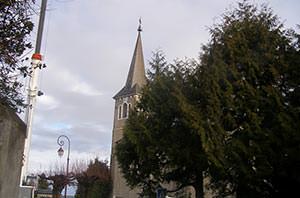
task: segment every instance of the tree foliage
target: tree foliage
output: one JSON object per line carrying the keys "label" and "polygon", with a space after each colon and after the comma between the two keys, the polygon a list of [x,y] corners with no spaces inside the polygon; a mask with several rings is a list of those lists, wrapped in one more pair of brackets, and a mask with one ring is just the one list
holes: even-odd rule
{"label": "tree foliage", "polygon": [[153,71],[150,76],[149,84],[144,88],[136,108],[130,115],[125,128],[124,137],[117,145],[117,156],[120,166],[129,185],[133,187],[139,186],[151,195],[159,186],[170,187],[164,184],[174,181],[177,188],[189,185],[194,186],[198,197],[202,196],[202,187],[203,175],[209,176],[211,180],[210,186],[216,189],[216,196],[223,197],[230,194],[234,194],[238,197],[284,197],[296,192],[297,187],[300,183],[300,157],[297,153],[300,149],[300,138],[299,127],[300,110],[299,105],[300,71],[299,34],[292,30],[286,30],[271,9],[264,5],[258,7],[243,1],[235,8],[222,16],[222,22],[213,26],[210,30],[211,36],[211,41],[203,47],[199,63],[192,61],[177,61],[173,64],[168,64],[161,53],[154,54],[154,58],[150,63]]}
{"label": "tree foliage", "polygon": [[[215,107],[215,111],[210,115],[219,130],[211,130],[212,133],[221,133],[225,135],[224,141],[219,143],[224,149],[224,154],[221,158],[225,166],[221,167],[225,173],[225,177],[238,197],[280,197],[285,196],[295,191],[295,185],[299,185],[299,157],[294,154],[300,149],[299,118],[299,109],[291,103],[292,98],[299,90],[299,61],[299,48],[294,43],[299,41],[296,34],[291,30],[285,30],[278,19],[266,5],[260,9],[244,1],[233,11],[224,15],[223,22],[211,29],[212,40],[204,49],[201,59],[203,68],[199,77],[209,76],[214,89],[205,88],[216,93],[213,97],[217,102],[208,102],[208,107]],[[205,130],[210,131],[211,123]],[[194,91],[205,91],[199,88]]]}
{"label": "tree foliage", "polygon": [[78,198],[95,198],[102,197],[104,198],[109,196],[111,192],[111,181],[110,170],[106,162],[99,161],[97,158],[93,161],[90,161],[90,162],[86,170],[82,170],[81,168],[74,173],[76,179],[78,184],[76,193],[75,197]]}
{"label": "tree foliage", "polygon": [[24,100],[20,90],[22,83],[17,80],[16,75],[19,71],[24,71],[25,67],[19,63],[23,62],[22,61],[22,55],[26,49],[31,48],[31,44],[28,37],[33,28],[33,24],[30,17],[31,15],[30,11],[33,4],[35,0],[0,0],[0,102],[12,108],[17,111],[20,111],[24,105]]}
{"label": "tree foliage", "polygon": [[48,189],[49,188],[49,184],[45,174],[43,172],[38,178],[38,189]]}
{"label": "tree foliage", "polygon": [[186,119],[185,113],[180,106],[177,95],[179,90],[185,90],[188,80],[186,80],[191,74],[187,68],[193,67],[196,63],[195,61],[179,61],[172,65],[167,64],[164,55],[160,52],[156,52],[150,64],[152,67],[153,72],[149,74],[151,82],[144,89],[139,103],[134,111],[130,115],[125,130],[124,137],[116,146],[118,160],[129,185],[133,187],[138,186],[143,189],[143,195],[154,196],[155,191],[160,187],[166,188],[168,192],[174,192],[186,186],[194,186],[197,192],[198,197],[202,197],[202,190],[203,172],[207,170],[207,157],[202,146],[201,140],[196,130],[191,127]]}
{"label": "tree foliage", "polygon": [[44,181],[47,180],[49,185],[52,186],[52,196],[55,198],[60,198],[62,190],[67,186],[65,185],[73,185],[74,183],[74,175],[71,173],[68,174],[68,176],[66,175],[64,167],[55,167],[54,169],[43,173],[38,175],[40,179],[40,180]]}

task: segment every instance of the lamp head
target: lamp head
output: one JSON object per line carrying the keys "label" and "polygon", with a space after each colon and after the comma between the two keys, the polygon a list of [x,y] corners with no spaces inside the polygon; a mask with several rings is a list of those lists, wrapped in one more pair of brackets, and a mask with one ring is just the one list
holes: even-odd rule
{"label": "lamp head", "polygon": [[57,150],[59,157],[62,157],[64,153],[64,151],[61,146],[58,151]]}

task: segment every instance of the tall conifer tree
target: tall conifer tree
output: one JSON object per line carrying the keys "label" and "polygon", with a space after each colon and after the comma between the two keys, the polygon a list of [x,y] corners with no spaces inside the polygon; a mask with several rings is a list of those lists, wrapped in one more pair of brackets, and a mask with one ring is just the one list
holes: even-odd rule
{"label": "tall conifer tree", "polygon": [[200,57],[200,63],[179,61],[172,65],[165,63],[164,58],[158,55],[150,64],[155,67],[149,83],[144,90],[137,108],[131,113],[126,126],[124,137],[117,146],[117,156],[126,179],[131,186],[140,186],[152,192],[160,185],[172,181],[179,187],[190,185],[194,186],[198,198],[203,196],[203,175],[211,178],[210,186],[216,189],[215,195],[221,197],[234,194],[238,197],[284,197],[295,193],[300,183],[300,157],[298,153],[300,149],[299,117],[299,68],[299,35],[291,30],[286,30],[275,14],[266,6],[256,7],[243,0],[235,9],[224,14],[221,23],[211,27],[211,41],[203,47],[203,51]]}
{"label": "tall conifer tree", "polygon": [[[294,39],[298,40],[293,31],[284,29],[277,16],[266,6],[256,7],[245,1],[238,4],[238,8],[224,15],[222,23],[212,28],[211,33],[212,38],[210,43],[204,47],[204,52],[201,58],[202,62],[201,77],[210,79],[205,90],[196,88],[194,92],[209,92],[204,99],[208,104],[199,112],[207,111],[208,123],[204,126],[206,134],[213,134],[210,139],[216,144],[222,147],[213,147],[218,149],[223,147],[221,155],[217,155],[224,166],[222,171],[225,175],[237,197],[282,197],[294,192],[299,184],[299,157],[294,154],[300,149],[299,118],[299,111],[295,113],[295,107],[287,96],[295,95],[299,86],[299,47],[293,44]],[[223,142],[218,139],[213,137],[223,137]]]}

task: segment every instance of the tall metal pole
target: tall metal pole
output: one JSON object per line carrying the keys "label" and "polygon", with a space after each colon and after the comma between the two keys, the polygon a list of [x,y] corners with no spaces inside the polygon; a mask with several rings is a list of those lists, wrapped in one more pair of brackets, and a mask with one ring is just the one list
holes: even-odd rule
{"label": "tall metal pole", "polygon": [[39,67],[41,64],[42,59],[42,55],[40,53],[42,39],[44,23],[46,11],[47,4],[47,0],[42,0],[40,12],[38,30],[36,44],[35,48],[35,52],[32,56],[31,67],[31,73],[29,83],[26,114],[25,117],[25,121],[27,126],[26,131],[26,136],[23,155],[24,159],[22,168],[21,173],[21,179],[20,183],[22,187],[22,180],[26,178],[27,173],[28,165],[29,154],[31,142],[32,127],[33,119],[33,114],[36,102],[36,98],[38,91],[38,86],[37,88],[38,81]]}
{"label": "tall metal pole", "polygon": [[41,46],[43,33],[45,17],[46,14],[47,0],[42,0],[41,9],[40,13],[39,24],[38,28],[36,44],[35,49],[35,53],[38,54],[40,53]]}
{"label": "tall metal pole", "polygon": [[[67,139],[68,143],[68,149],[67,160],[66,175],[66,176],[68,180],[69,170],[69,162],[70,158],[69,160],[70,152],[70,139],[65,135],[60,135],[57,140],[58,145],[60,145],[62,147],[64,145],[64,141],[60,139],[63,138]],[[67,186],[68,184],[65,185],[65,190],[64,197],[67,198]],[[63,155],[59,153],[60,157],[61,156]],[[59,149],[59,150],[60,151],[62,148]]]}

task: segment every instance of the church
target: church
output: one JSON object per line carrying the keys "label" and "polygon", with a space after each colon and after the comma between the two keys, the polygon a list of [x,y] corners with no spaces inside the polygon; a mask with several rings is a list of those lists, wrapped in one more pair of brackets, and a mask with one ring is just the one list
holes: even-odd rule
{"label": "church", "polygon": [[124,87],[113,97],[115,101],[114,116],[113,127],[111,161],[111,172],[113,184],[112,195],[113,198],[134,198],[138,197],[139,190],[135,189],[131,190],[126,184],[126,182],[122,175],[121,171],[119,168],[118,162],[115,155],[115,147],[117,143],[123,136],[123,128],[127,119],[129,114],[129,110],[134,106],[139,97],[139,93],[142,88],[146,83],[145,69],[144,62],[142,46],[141,33],[142,29],[140,24],[138,28],[138,34],[133,55],[128,74],[126,82]]}
{"label": "church", "polygon": [[[143,53],[141,35],[142,30],[141,23],[137,29],[138,33],[133,55],[128,73],[126,82],[124,86],[113,98],[115,100],[114,115],[113,128],[112,139],[111,162],[111,174],[113,183],[112,188],[112,198],[138,198],[141,191],[140,189],[131,189],[127,186],[125,178],[122,175],[115,153],[115,147],[118,142],[123,136],[123,130],[131,108],[134,107],[139,98],[139,95],[142,88],[146,83],[145,67]],[[193,190],[188,187],[177,193],[182,197],[186,197],[183,195],[190,195],[192,198],[194,195]]]}

